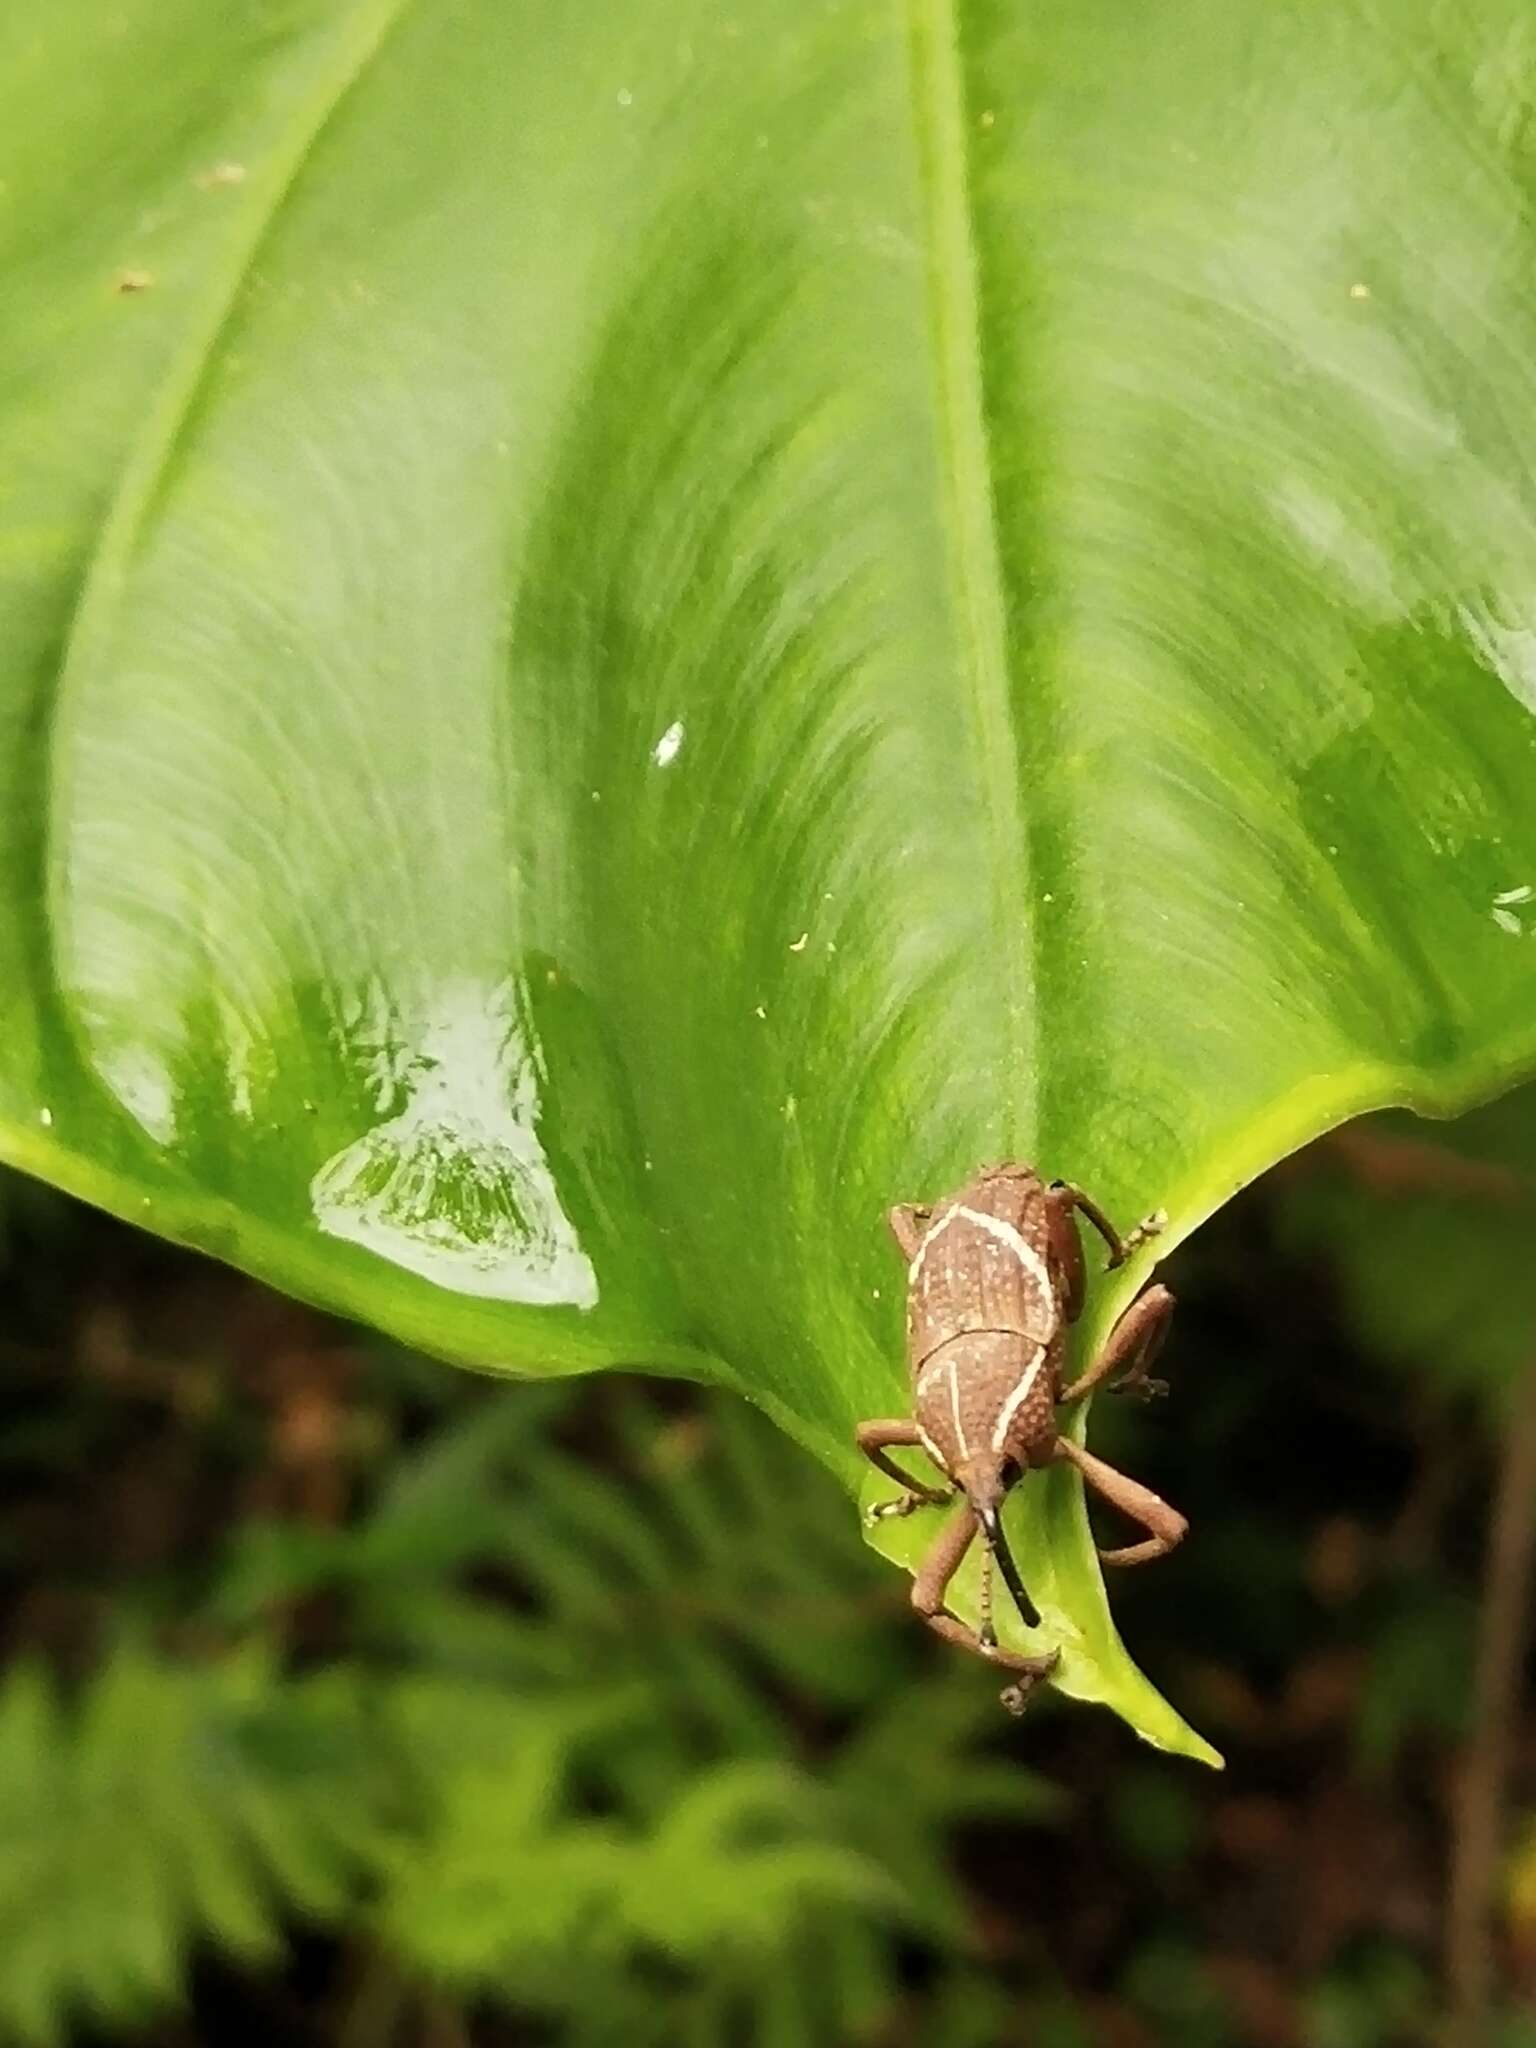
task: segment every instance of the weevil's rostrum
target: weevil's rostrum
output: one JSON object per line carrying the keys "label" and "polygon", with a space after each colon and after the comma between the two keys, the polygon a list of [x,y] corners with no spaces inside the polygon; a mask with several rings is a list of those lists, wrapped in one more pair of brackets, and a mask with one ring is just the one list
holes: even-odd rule
{"label": "weevil's rostrum", "polygon": [[[1054,1668],[1056,1655],[1025,1657],[999,1647],[991,1623],[989,1562],[994,1558],[1025,1621],[1036,1620],[1002,1533],[998,1509],[1007,1490],[1030,1468],[1065,1460],[1077,1466],[1088,1483],[1147,1531],[1144,1541],[1100,1553],[1107,1562],[1131,1564],[1164,1554],[1180,1540],[1187,1524],[1166,1502],[1058,1433],[1056,1411],[1119,1372],[1119,1387],[1146,1393],[1161,1390],[1146,1371],[1168,1328],[1174,1297],[1161,1285],[1149,1285],[1118,1321],[1097,1360],[1069,1387],[1060,1380],[1068,1329],[1082,1311],[1085,1277],[1077,1215],[1084,1215],[1109,1246],[1111,1268],[1163,1226],[1159,1212],[1122,1237],[1082,1189],[1061,1181],[1048,1184],[1027,1165],[1006,1164],[981,1171],[956,1193],[937,1203],[897,1205],[887,1219],[908,1267],[907,1334],[914,1415],[862,1423],[857,1438],[866,1456],[907,1490],[874,1513],[902,1515],[960,1498],[913,1581],[913,1604],[938,1633],[991,1659],[1017,1675],[1003,1699],[1016,1711],[1030,1686]],[[974,1631],[944,1609],[944,1594],[979,1528],[986,1543],[981,1627]],[[919,1484],[890,1460],[889,1451],[905,1445],[924,1449],[947,1485]]]}

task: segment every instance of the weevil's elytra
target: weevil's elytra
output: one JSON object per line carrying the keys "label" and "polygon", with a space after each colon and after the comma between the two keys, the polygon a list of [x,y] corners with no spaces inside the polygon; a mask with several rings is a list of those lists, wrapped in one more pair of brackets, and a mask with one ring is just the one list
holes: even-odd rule
{"label": "weevil's elytra", "polygon": [[[1001,1649],[991,1626],[989,1573],[984,1568],[982,1628],[974,1632],[943,1608],[944,1595],[979,1528],[1026,1623],[1036,1620],[998,1522],[1002,1498],[1027,1470],[1063,1460],[1075,1464],[1089,1484],[1149,1532],[1144,1541],[1100,1553],[1106,1562],[1132,1564],[1167,1553],[1182,1538],[1188,1524],[1168,1503],[1058,1433],[1056,1411],[1119,1372],[1121,1388],[1149,1393],[1161,1388],[1146,1375],[1173,1313],[1173,1296],[1162,1285],[1150,1285],[1118,1320],[1097,1360],[1069,1387],[1060,1382],[1068,1330],[1083,1308],[1084,1264],[1076,1214],[1081,1213],[1107,1242],[1111,1268],[1164,1225],[1160,1211],[1122,1238],[1084,1191],[1061,1181],[1047,1185],[1030,1166],[1006,1164],[981,1171],[959,1191],[938,1203],[897,1205],[887,1219],[908,1267],[907,1337],[914,1412],[911,1418],[868,1421],[858,1428],[858,1444],[878,1467],[908,1490],[874,1512],[899,1515],[954,1502],[954,1509],[913,1581],[912,1603],[936,1632],[1018,1674],[1003,1699],[1017,1711],[1031,1686],[1054,1669],[1057,1654],[1030,1658]],[[890,1449],[911,1446],[925,1450],[947,1485],[919,1484],[890,1460]]]}

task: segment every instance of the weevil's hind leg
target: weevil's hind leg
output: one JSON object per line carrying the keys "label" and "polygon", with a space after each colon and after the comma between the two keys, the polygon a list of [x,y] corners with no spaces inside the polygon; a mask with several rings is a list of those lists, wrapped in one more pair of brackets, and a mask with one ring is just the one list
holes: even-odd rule
{"label": "weevil's hind leg", "polygon": [[944,1596],[977,1532],[978,1522],[969,1502],[962,1502],[940,1533],[913,1580],[911,1604],[933,1630],[945,1640],[981,1656],[1016,1675],[1003,1697],[1011,1712],[1019,1712],[1030,1689],[1055,1669],[1059,1652],[1030,1657],[993,1645],[944,1609]]}
{"label": "weevil's hind leg", "polygon": [[1109,1249],[1107,1269],[1112,1270],[1121,1265],[1140,1245],[1159,1234],[1167,1225],[1167,1214],[1160,1209],[1151,1213],[1122,1236],[1096,1202],[1074,1183],[1057,1181],[1051,1184],[1050,1193],[1066,1197],[1071,1206],[1079,1211],[1099,1234]]}
{"label": "weevil's hind leg", "polygon": [[887,1222],[903,1258],[909,1265],[916,1257],[932,1218],[932,1206],[923,1204],[898,1204],[887,1213]]}
{"label": "weevil's hind leg", "polygon": [[1124,1514],[1151,1532],[1147,1541],[1098,1553],[1103,1563],[1118,1565],[1132,1565],[1147,1562],[1170,1553],[1188,1531],[1187,1519],[1150,1490],[1063,1436],[1057,1439],[1054,1457],[1074,1463],[1090,1486]]}
{"label": "weevil's hind leg", "polygon": [[904,1494],[897,1500],[878,1503],[868,1512],[871,1521],[908,1515],[920,1507],[948,1504],[954,1488],[937,1488],[921,1484],[900,1468],[886,1453],[893,1447],[920,1448],[921,1438],[916,1423],[910,1419],[876,1419],[859,1423],[856,1434],[857,1445],[877,1468],[904,1488]]}
{"label": "weevil's hind leg", "polygon": [[1166,1382],[1150,1380],[1146,1373],[1166,1338],[1175,1305],[1175,1296],[1162,1284],[1152,1284],[1137,1298],[1117,1320],[1095,1362],[1057,1398],[1063,1403],[1075,1402],[1117,1372],[1124,1372],[1116,1391],[1136,1392],[1146,1398],[1166,1391]]}

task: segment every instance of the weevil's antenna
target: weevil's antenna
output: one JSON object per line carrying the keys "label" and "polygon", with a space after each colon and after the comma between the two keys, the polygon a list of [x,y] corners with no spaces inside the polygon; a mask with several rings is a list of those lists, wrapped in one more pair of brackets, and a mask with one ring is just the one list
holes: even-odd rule
{"label": "weevil's antenna", "polygon": [[1022,1619],[1027,1626],[1038,1626],[1041,1617],[1023,1586],[1002,1529],[996,1506],[988,1505],[975,1508],[985,1540]]}

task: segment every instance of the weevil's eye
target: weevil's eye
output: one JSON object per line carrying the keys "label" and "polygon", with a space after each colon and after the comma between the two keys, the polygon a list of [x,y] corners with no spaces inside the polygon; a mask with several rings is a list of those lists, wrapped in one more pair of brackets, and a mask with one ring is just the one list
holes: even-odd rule
{"label": "weevil's eye", "polygon": [[1000,1488],[1005,1491],[1012,1487],[1022,1476],[1022,1469],[1016,1459],[1010,1457],[1003,1461],[999,1474]]}

